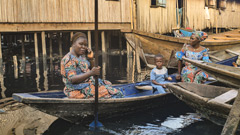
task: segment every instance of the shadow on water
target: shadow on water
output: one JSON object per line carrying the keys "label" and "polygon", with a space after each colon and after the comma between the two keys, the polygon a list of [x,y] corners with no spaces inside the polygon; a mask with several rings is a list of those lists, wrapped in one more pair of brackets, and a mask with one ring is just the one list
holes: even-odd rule
{"label": "shadow on water", "polygon": [[[55,121],[50,125],[48,130],[43,135],[52,135],[56,134],[61,135],[78,135],[99,134],[108,135],[112,134],[117,135],[123,135],[127,134],[132,135],[154,135],[175,134],[173,135],[187,134],[202,135],[206,134],[212,135],[221,133],[222,127],[214,125],[213,123],[203,120],[189,108],[185,104],[181,102],[173,105],[168,105],[162,108],[139,112],[125,116],[111,119],[104,120],[100,120],[104,125],[104,127],[96,132],[88,130],[88,123],[81,125],[77,125],[71,124],[63,120],[59,119]],[[206,130],[206,126],[208,127]]]}

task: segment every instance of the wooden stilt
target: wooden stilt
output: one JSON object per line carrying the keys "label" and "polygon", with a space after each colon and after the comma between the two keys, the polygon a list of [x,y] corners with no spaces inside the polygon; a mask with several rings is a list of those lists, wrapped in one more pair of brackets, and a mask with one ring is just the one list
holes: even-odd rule
{"label": "wooden stilt", "polygon": [[102,42],[102,54],[105,53],[106,53],[106,49],[105,38],[105,32],[103,31],[101,32]]}
{"label": "wooden stilt", "polygon": [[139,47],[137,44],[135,50],[136,59],[137,73],[139,73],[140,75],[141,71],[140,59],[139,52]]}
{"label": "wooden stilt", "polygon": [[122,56],[123,53],[122,49],[123,51],[122,47],[123,49],[122,44],[122,33],[120,31],[119,36],[119,41],[120,55],[120,71],[122,71],[122,57],[123,55]]}
{"label": "wooden stilt", "polygon": [[15,79],[18,79],[18,67],[17,56],[15,55],[13,56],[14,70],[14,75]]}
{"label": "wooden stilt", "polygon": [[21,43],[22,49],[22,61],[25,61],[25,47],[24,43],[26,39],[24,38],[27,36],[23,36],[22,39],[22,45]]}
{"label": "wooden stilt", "polygon": [[46,59],[47,57],[46,50],[46,46],[45,33],[44,31],[41,32],[42,44],[42,49],[43,53],[42,51],[43,55],[43,59]]}
{"label": "wooden stilt", "polygon": [[41,32],[42,44],[43,58],[43,65],[45,71],[47,68],[47,60],[46,47],[45,33],[44,31]]}
{"label": "wooden stilt", "polygon": [[58,43],[59,45],[59,57],[62,58],[63,57],[62,50],[62,33],[59,33]]}
{"label": "wooden stilt", "polygon": [[107,59],[105,58],[107,58],[106,54],[107,56],[106,52],[106,48],[105,37],[105,32],[103,31],[101,32],[102,46],[102,78],[105,79],[106,77],[106,67]]}
{"label": "wooden stilt", "polygon": [[48,81],[47,70],[44,70],[43,74],[44,78],[44,90],[47,91],[48,89]]}
{"label": "wooden stilt", "polygon": [[39,62],[37,58],[36,61],[36,76],[37,74],[36,80],[37,90],[40,91],[41,91],[40,86],[40,75]]}
{"label": "wooden stilt", "polygon": [[5,92],[6,90],[6,88],[4,84],[4,77],[2,71],[0,74],[0,84],[2,91],[1,92],[1,96],[2,98],[6,98]]}
{"label": "wooden stilt", "polygon": [[2,48],[1,43],[2,43],[1,39],[3,38],[1,38],[2,36],[0,32],[0,71],[2,74],[3,70],[3,65],[2,52]]}
{"label": "wooden stilt", "polygon": [[[70,46],[72,43],[73,32],[70,32]],[[69,50],[70,50],[71,52],[72,48],[71,46]]]}
{"label": "wooden stilt", "polygon": [[38,56],[39,58],[38,51],[38,44],[37,33],[35,31],[34,35],[34,39],[35,51],[35,56],[36,64],[39,60]]}
{"label": "wooden stilt", "polygon": [[[133,83],[135,80],[135,74],[136,60],[136,53],[137,52],[133,51],[133,60],[132,58],[133,62],[132,60],[133,65],[132,63],[131,77],[131,82]],[[130,67],[130,69],[131,69],[131,68]]]}
{"label": "wooden stilt", "polygon": [[49,52],[50,62],[50,70],[52,73],[53,69],[53,60],[52,56],[53,58],[52,54],[53,56],[52,43],[52,33],[50,33],[50,38],[49,42],[50,48],[49,46],[50,54]]}
{"label": "wooden stilt", "polygon": [[131,79],[132,73],[133,64],[132,66],[133,63],[132,50],[132,48],[128,42],[126,42],[127,48],[127,79],[129,83],[132,83]]}
{"label": "wooden stilt", "polygon": [[221,135],[233,135],[235,134],[237,129],[239,125],[240,119],[240,108],[239,110],[240,106],[240,89],[238,92],[238,95],[235,100],[232,107],[226,122],[222,131]]}
{"label": "wooden stilt", "polygon": [[91,31],[88,31],[88,48],[92,49],[91,48]]}

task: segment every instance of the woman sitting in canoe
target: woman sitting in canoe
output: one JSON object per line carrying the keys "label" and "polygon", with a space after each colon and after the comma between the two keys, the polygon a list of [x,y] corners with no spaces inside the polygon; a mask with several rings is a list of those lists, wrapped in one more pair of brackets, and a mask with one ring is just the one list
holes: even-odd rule
{"label": "woman sitting in canoe", "polygon": [[182,47],[181,51],[176,53],[176,57],[178,60],[178,74],[176,77],[176,79],[180,79],[182,76],[182,82],[188,82],[203,83],[207,80],[208,76],[209,75],[199,70],[198,68],[191,64],[187,62],[185,62],[185,67],[182,68],[182,63],[183,65],[182,58],[183,57],[185,57],[194,60],[202,60],[206,62],[211,62],[209,59],[208,53],[208,49],[202,46],[200,46],[200,42],[205,40],[208,36],[205,32],[197,31],[193,33],[190,38],[190,44],[184,44],[183,49]]}
{"label": "woman sitting in canoe", "polygon": [[[80,32],[74,34],[71,41],[72,41],[72,48],[70,52],[65,55],[61,61],[61,74],[63,77],[63,81],[65,85],[64,92],[69,98],[75,98],[79,99],[86,98],[93,98],[95,93],[95,81],[93,77],[93,76],[98,75],[100,75],[100,67],[93,67],[90,71],[90,63],[88,60],[92,61],[93,59],[93,51],[87,47],[87,38],[85,34]],[[108,81],[99,79],[99,97],[102,98],[109,98],[113,97],[115,98],[122,97],[123,95],[121,91],[117,89],[112,87],[110,82]]]}

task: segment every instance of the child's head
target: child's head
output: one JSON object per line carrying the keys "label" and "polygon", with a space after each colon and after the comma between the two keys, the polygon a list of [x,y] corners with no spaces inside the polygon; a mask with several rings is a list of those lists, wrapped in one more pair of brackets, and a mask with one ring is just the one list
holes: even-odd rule
{"label": "child's head", "polygon": [[161,54],[157,54],[155,57],[155,63],[157,68],[160,69],[162,68],[164,61],[163,56]]}

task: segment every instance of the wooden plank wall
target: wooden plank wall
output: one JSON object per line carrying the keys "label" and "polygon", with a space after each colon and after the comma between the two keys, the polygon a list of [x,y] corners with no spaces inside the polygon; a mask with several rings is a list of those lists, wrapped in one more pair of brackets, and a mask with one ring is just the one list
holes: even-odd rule
{"label": "wooden plank wall", "polygon": [[[190,27],[198,30],[202,30],[206,28],[215,28],[216,26],[216,18],[217,20],[217,27],[220,28],[235,28],[240,27],[240,2],[233,2],[238,0],[229,0],[227,1],[227,5],[225,10],[220,10],[221,14],[219,14],[219,10],[216,10],[216,8],[209,8],[210,20],[206,20],[205,17],[205,0],[186,0],[186,6],[187,4],[186,13],[187,19],[186,17],[185,25],[186,27]],[[172,28],[173,28],[177,27],[176,20],[176,0],[167,0],[167,3],[166,8],[162,7],[152,8],[150,6],[150,1],[152,0],[136,0],[137,2],[137,30],[146,32],[155,33],[160,33],[160,34],[172,32]]]}
{"label": "wooden plank wall", "polygon": [[172,30],[172,28],[176,27],[176,0],[167,0],[166,7],[164,8],[165,7],[150,8],[150,4],[151,0],[136,0],[137,4],[137,30],[154,33],[162,33],[171,32]]}
{"label": "wooden plank wall", "polygon": [[205,17],[205,1],[203,0],[197,0],[191,1],[193,0],[187,0],[187,19],[186,26],[197,29],[201,29],[200,30],[208,27],[209,28],[216,27],[216,19],[217,21],[217,27],[220,28],[224,28],[229,27],[227,28],[233,27],[235,28],[240,27],[240,2],[237,3],[232,0],[228,0],[227,2],[226,9],[224,10],[216,10],[216,8],[209,8],[210,20],[206,20]]}
{"label": "wooden plank wall", "polygon": [[[94,0],[0,0],[0,23],[48,23],[55,22],[53,23],[62,22],[94,22]],[[129,0],[109,1],[103,0],[99,0],[99,22],[107,22],[130,23],[130,10],[129,6],[130,2]]]}

